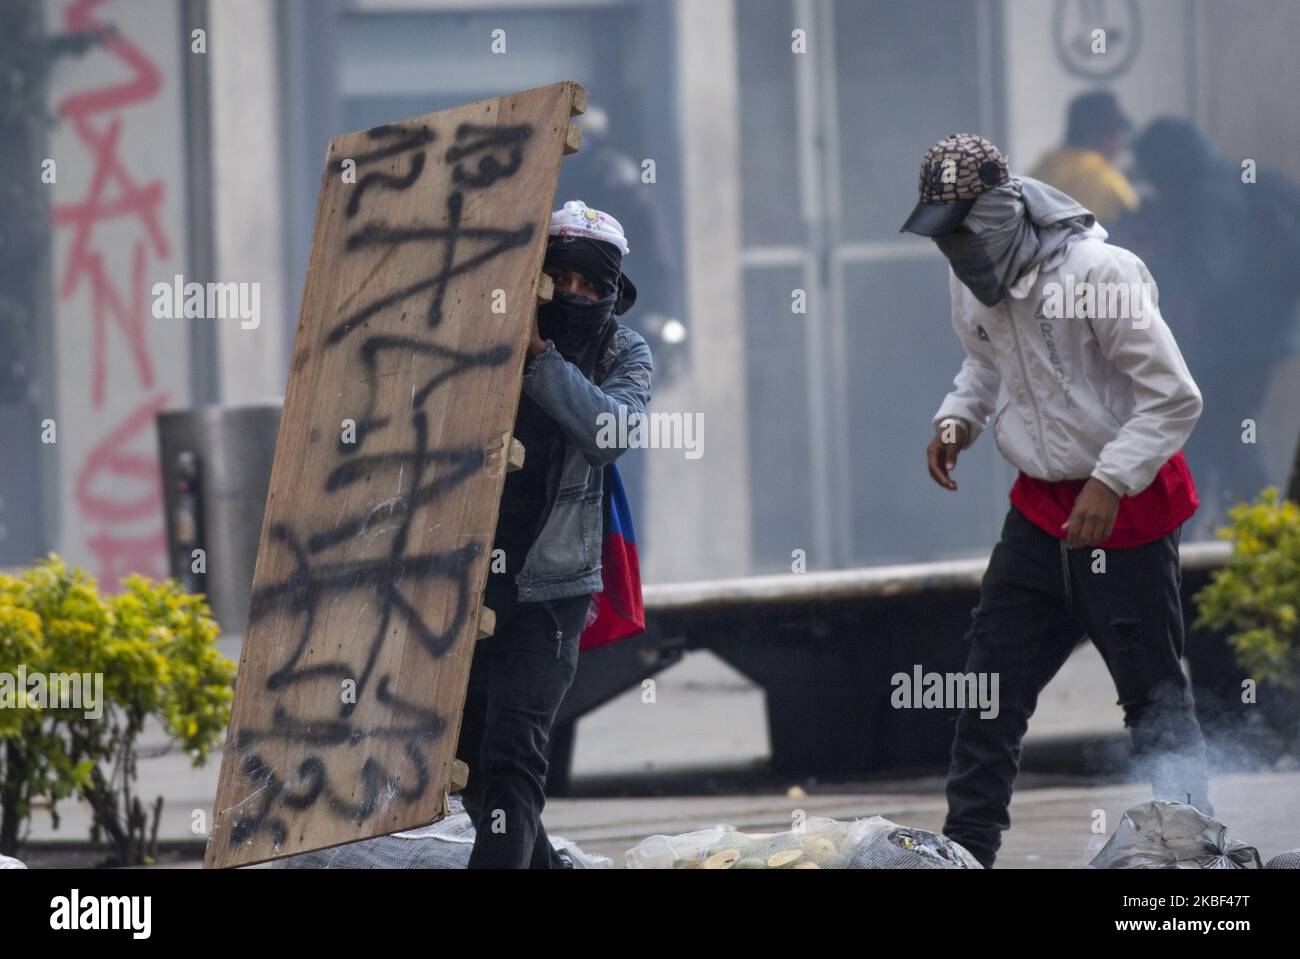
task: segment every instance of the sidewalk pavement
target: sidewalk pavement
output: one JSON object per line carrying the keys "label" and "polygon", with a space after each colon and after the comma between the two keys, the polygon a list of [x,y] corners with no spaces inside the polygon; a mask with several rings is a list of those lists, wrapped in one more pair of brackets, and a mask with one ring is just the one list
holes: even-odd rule
{"label": "sidewalk pavement", "polygon": [[[874,784],[862,790],[845,788],[794,798],[782,795],[671,796],[606,799],[553,799],[547,803],[544,819],[549,834],[572,840],[588,853],[610,857],[616,868],[624,868],[626,852],[648,836],[689,832],[719,824],[733,825],[745,831],[768,832],[790,829],[793,812],[842,820],[879,815],[903,825],[940,831],[946,806],[940,778]],[[1012,827],[1007,833],[995,868],[1081,868],[1091,860],[1117,826],[1125,810],[1151,797],[1146,784],[1128,783],[1096,786],[1044,784],[1045,777],[1026,776],[1013,797],[1011,812]],[[1210,787],[1218,819],[1227,825],[1229,836],[1257,847],[1264,862],[1281,852],[1300,847],[1300,826],[1295,797],[1300,794],[1300,772],[1263,772],[1215,777]],[[166,867],[199,868],[199,845],[193,859]],[[1103,832],[1092,831],[1096,822],[1102,822]],[[80,836],[68,830],[68,839]]]}
{"label": "sidewalk pavement", "polygon": [[[550,799],[544,816],[548,830],[622,864],[625,851],[651,834],[684,832],[721,822],[762,832],[789,828],[792,810],[844,819],[878,814],[902,824],[939,831],[945,810],[942,777],[846,785],[774,784],[770,775],[747,778],[742,770],[761,765],[769,752],[762,691],[707,653],[695,653],[658,677],[655,706],[644,704],[635,688],[579,722],[573,766],[578,785],[599,778],[604,788],[624,780],[644,794],[658,782],[711,778],[700,770],[719,770],[726,794]],[[1145,783],[1090,785],[1087,780],[1021,775],[1012,806],[1012,830],[1007,834],[999,867],[1081,866],[1105,837],[1091,832],[1095,809],[1105,810],[1107,836],[1125,809],[1151,796]],[[1026,753],[1073,739],[1124,736],[1122,722],[1108,674],[1094,649],[1083,647],[1044,693],[1026,740]],[[1216,775],[1210,788],[1217,815],[1235,837],[1259,847],[1265,857],[1300,846],[1300,824],[1295,796],[1300,794],[1300,772]],[[196,810],[211,816],[221,756],[215,752],[207,765],[195,771],[184,754],[169,750],[163,731],[152,725],[144,732],[137,790],[146,805],[157,794],[165,796],[159,835],[161,841],[198,839],[191,829]],[[32,817],[31,840],[84,840],[89,833],[90,811],[83,803],[60,803],[61,827],[54,831],[46,811]],[[222,640],[223,654],[238,659],[238,638]],[[794,799],[783,794],[786,786],[806,786],[811,795]]]}
{"label": "sidewalk pavement", "polygon": [[[544,818],[548,833],[575,841],[585,852],[609,856],[621,868],[626,851],[649,835],[682,833],[724,823],[746,831],[765,832],[790,829],[793,811],[843,820],[878,815],[900,824],[939,832],[946,810],[941,778],[907,782],[912,792],[879,791],[881,783],[862,791],[816,794],[793,799],[782,796],[724,796],[585,800],[556,798],[547,803]],[[1125,810],[1152,797],[1145,783],[1103,785],[1042,785],[1025,776],[1012,798],[1011,823],[995,868],[1079,868],[1087,864],[1118,825]],[[1264,861],[1283,851],[1300,847],[1300,819],[1296,796],[1300,794],[1300,772],[1235,774],[1213,778],[1210,789],[1216,818],[1228,826],[1228,835],[1257,847]],[[1097,809],[1104,812],[1104,833],[1092,833]]]}

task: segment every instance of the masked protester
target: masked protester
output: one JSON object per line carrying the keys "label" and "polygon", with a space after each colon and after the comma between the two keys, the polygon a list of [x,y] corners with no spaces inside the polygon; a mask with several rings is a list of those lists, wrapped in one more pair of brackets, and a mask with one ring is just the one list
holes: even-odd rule
{"label": "masked protester", "polygon": [[599,428],[607,413],[616,423],[644,413],[650,398],[652,358],[644,338],[616,320],[634,304],[637,290],[620,267],[629,247],[617,219],[572,200],[552,216],[543,268],[555,285],[551,301],[540,306],[528,351],[514,436],[525,446],[524,467],[506,476],[485,603],[497,615],[494,635],[476,643],[456,755],[469,766],[469,781],[462,798],[477,830],[470,868],[567,868],[571,863],[554,851],[540,820],[547,767],[546,749],[552,723],[578,667],[579,641],[602,585],[601,552],[605,467],[625,452],[624,439]]}
{"label": "masked protester", "polygon": [[1158,308],[1156,287],[1145,265],[1133,253],[1106,243],[1107,232],[1072,198],[1032,178],[1010,176],[1006,158],[984,138],[963,133],[941,140],[922,158],[920,201],[902,229],[932,238],[951,266],[952,322],[967,354],[954,385],[934,417],[935,435],[926,451],[930,475],[943,489],[957,490],[952,474],[960,454],[991,422],[998,449],[1019,470],[999,542],[992,553],[968,636],[967,672],[998,675],[1000,701],[995,717],[981,718],[979,706],[959,713],[947,782],[948,813],[943,832],[990,867],[1000,846],[1024,735],[1039,694],[1085,635],[1096,644],[1113,678],[1139,763],[1150,776],[1157,797],[1188,802],[1210,815],[1204,743],[1180,660],[1184,646],[1178,545],[1181,526],[1199,506],[1195,486],[1181,450],[1202,411],[1201,395]]}
{"label": "masked protester", "polygon": [[1030,175],[1059,189],[1083,203],[1103,224],[1114,224],[1121,216],[1138,208],[1140,199],[1124,174],[1116,165],[1132,126],[1114,94],[1107,90],[1095,90],[1076,96],[1070,103],[1064,145],[1048,152],[1031,171]]}

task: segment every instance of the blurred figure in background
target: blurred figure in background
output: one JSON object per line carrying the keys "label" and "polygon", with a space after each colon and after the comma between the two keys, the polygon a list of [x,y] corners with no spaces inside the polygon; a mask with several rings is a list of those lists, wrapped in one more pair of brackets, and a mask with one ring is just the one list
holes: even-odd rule
{"label": "blurred figure in background", "polygon": [[1133,149],[1144,198],[1140,210],[1116,223],[1112,238],[1144,260],[1163,293],[1161,308],[1175,332],[1205,399],[1203,416],[1185,451],[1197,474],[1204,508],[1198,533],[1207,536],[1231,503],[1252,498],[1268,481],[1260,445],[1245,440],[1244,420],[1259,421],[1270,380],[1295,349],[1296,301],[1300,291],[1300,191],[1272,171],[1257,171],[1256,182],[1243,182],[1242,169],[1216,155],[1196,128],[1184,119],[1164,118],[1152,122],[1134,142]]}
{"label": "blurred figure in background", "polygon": [[1109,91],[1101,90],[1078,95],[1070,102],[1064,145],[1047,153],[1029,175],[1059,189],[1093,212],[1098,221],[1110,225],[1125,213],[1136,209],[1139,204],[1138,196],[1122,172],[1115,166],[1116,158],[1122,153],[1132,124],[1122,111],[1115,96]]}

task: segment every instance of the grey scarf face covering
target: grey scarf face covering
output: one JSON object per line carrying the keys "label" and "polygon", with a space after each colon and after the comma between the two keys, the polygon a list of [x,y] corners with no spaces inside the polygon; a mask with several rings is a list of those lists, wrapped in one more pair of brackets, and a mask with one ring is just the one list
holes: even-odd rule
{"label": "grey scarf face covering", "polygon": [[949,261],[955,274],[985,306],[991,307],[1007,296],[1008,290],[1031,260],[1038,246],[1037,232],[1025,212],[1025,206],[1013,181],[980,195],[963,222],[964,229],[936,238],[935,242]]}
{"label": "grey scarf face covering", "polygon": [[949,261],[954,273],[983,305],[992,307],[1008,295],[1008,288],[1029,270],[1045,261],[1092,227],[1094,218],[1089,211],[1060,191],[1027,177],[1012,177],[1007,183],[980,195],[963,222],[963,230],[935,238],[936,245]]}
{"label": "grey scarf face covering", "polygon": [[985,307],[993,307],[1008,294],[1008,288],[998,267],[981,237],[972,233],[957,232],[935,238],[936,244],[948,260],[955,275]]}

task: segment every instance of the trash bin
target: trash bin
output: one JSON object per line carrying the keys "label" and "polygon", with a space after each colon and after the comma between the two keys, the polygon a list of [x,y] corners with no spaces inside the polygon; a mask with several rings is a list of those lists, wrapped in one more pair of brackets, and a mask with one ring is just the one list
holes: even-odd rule
{"label": "trash bin", "polygon": [[[162,411],[157,417],[170,571],[189,591],[204,592],[223,633],[244,632],[259,540],[269,485],[281,410],[280,403],[232,407],[210,406],[187,410]],[[205,569],[194,571],[193,549],[202,548]]]}

